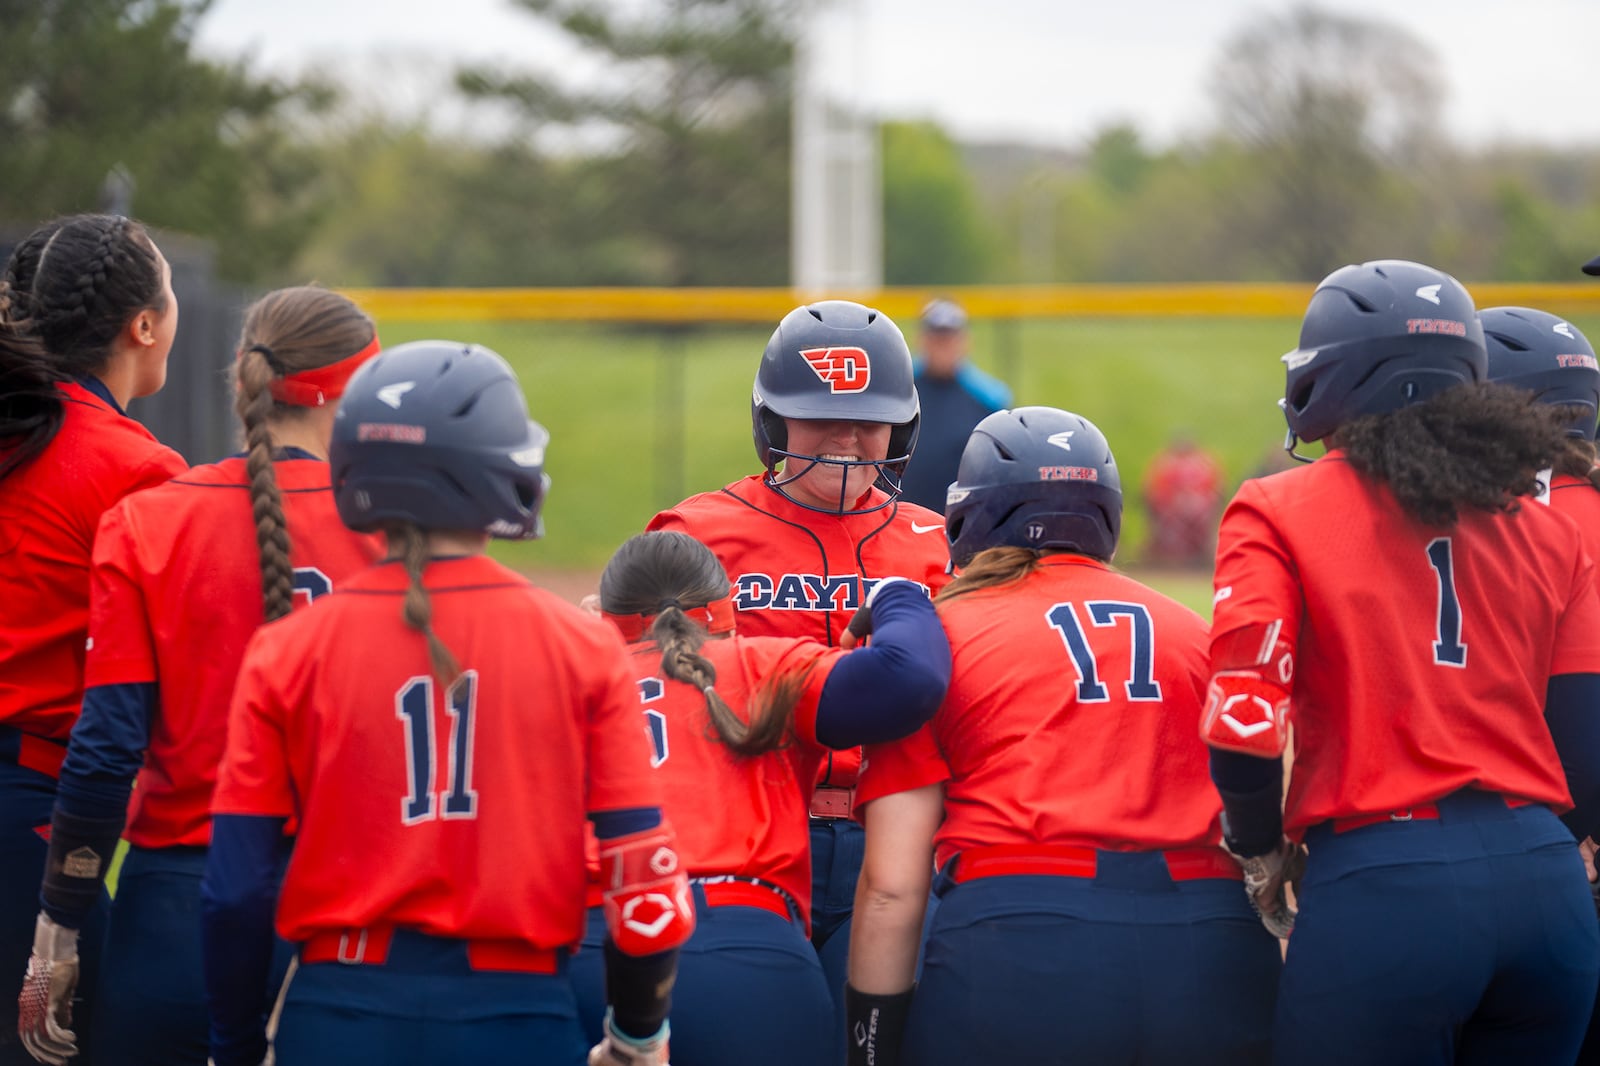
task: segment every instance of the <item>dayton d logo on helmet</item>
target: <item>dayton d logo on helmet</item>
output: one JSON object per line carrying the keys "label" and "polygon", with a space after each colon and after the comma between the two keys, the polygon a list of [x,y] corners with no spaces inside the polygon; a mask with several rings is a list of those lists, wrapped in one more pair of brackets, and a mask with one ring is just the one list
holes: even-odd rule
{"label": "dayton d logo on helmet", "polygon": [[830,347],[824,348],[803,349],[799,353],[821,380],[828,384],[832,393],[856,393],[866,389],[870,381],[870,364],[866,351],[858,347]]}

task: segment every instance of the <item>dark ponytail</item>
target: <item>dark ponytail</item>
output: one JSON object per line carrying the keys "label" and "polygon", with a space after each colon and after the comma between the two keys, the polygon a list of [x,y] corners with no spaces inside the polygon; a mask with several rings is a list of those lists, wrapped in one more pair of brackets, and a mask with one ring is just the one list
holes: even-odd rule
{"label": "dark ponytail", "polygon": [[1462,509],[1496,512],[1514,511],[1521,497],[1536,495],[1541,489],[1537,473],[1555,466],[1569,448],[1565,431],[1569,413],[1558,406],[1537,404],[1526,391],[1486,382],[1450,388],[1421,403],[1390,412],[1362,417],[1339,428],[1329,439],[1330,446],[1344,448],[1348,461],[1359,471],[1386,484],[1406,513],[1424,525],[1445,530],[1455,524]]}
{"label": "dark ponytail", "polygon": [[117,215],[78,215],[55,220],[35,230],[15,248],[0,278],[0,449],[0,479],[40,454],[59,430],[65,414],[55,383],[98,372],[105,366],[119,332],[140,311],[165,309],[165,284],[159,254],[142,225]]}
{"label": "dark ponytail", "polygon": [[600,579],[601,610],[614,615],[655,616],[648,634],[661,650],[661,669],[667,676],[694,686],[703,693],[711,729],[719,740],[741,756],[755,756],[781,747],[788,742],[792,717],[805,681],[805,672],[764,679],[748,707],[749,722],[735,713],[715,690],[716,670],[700,652],[709,634],[683,610],[697,608],[728,597],[730,586],[721,564],[707,546],[683,533],[663,531],[640,534],[625,542],[612,557]]}

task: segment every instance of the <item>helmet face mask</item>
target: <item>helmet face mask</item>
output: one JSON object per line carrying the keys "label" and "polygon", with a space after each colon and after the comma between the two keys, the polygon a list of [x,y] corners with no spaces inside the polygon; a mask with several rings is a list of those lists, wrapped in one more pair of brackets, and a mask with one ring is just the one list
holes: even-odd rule
{"label": "helmet face mask", "polygon": [[965,567],[977,553],[998,546],[1068,551],[1107,561],[1114,555],[1120,536],[1122,493],[1118,471],[1108,443],[1097,427],[1079,415],[1049,407],[1024,407],[988,415],[974,430],[963,453],[956,482],[949,487],[946,509],[946,534],[954,566]]}
{"label": "helmet face mask", "polygon": [[1593,442],[1596,438],[1596,421],[1600,408],[1600,364],[1588,339],[1568,322],[1546,312],[1520,307],[1495,307],[1480,312],[1488,354],[1488,377],[1492,381],[1532,392],[1537,402],[1572,407],[1573,417],[1567,428],[1568,435]]}
{"label": "helmet face mask", "polygon": [[1299,347],[1284,356],[1286,383],[1282,406],[1291,440],[1319,441],[1353,418],[1392,411],[1424,400],[1455,385],[1483,380],[1487,372],[1483,336],[1470,295],[1454,278],[1430,267],[1402,260],[1385,260],[1344,267],[1324,279],[1313,295],[1302,325]]}
{"label": "helmet face mask", "polygon": [[396,523],[410,523],[424,529],[482,532],[501,539],[532,539],[542,535],[541,506],[550,481],[543,468],[549,434],[529,418],[520,385],[504,359],[486,348],[445,341],[420,341],[385,350],[362,367],[350,381],[336,415],[329,454],[336,505],[344,523],[357,531],[374,531]]}
{"label": "helmet face mask", "polygon": [[[769,486],[798,506],[827,513],[864,513],[885,507],[899,495],[901,478],[915,446],[920,418],[909,349],[898,327],[882,313],[849,301],[825,301],[792,310],[780,323],[767,344],[753,385],[751,411],[753,440]],[[790,447],[789,421],[876,423],[891,426],[885,457],[854,460],[829,459]],[[794,492],[795,483],[809,475],[840,482],[838,506],[822,506],[810,492]],[[887,497],[877,502],[848,494],[852,468],[871,465],[877,472],[873,482]]]}

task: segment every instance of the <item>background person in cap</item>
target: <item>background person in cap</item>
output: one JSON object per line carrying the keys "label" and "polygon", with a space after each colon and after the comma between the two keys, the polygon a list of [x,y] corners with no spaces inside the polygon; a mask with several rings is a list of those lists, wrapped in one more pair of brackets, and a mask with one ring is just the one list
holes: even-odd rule
{"label": "background person in cap", "polygon": [[902,498],[943,514],[947,487],[955,480],[962,452],[973,428],[990,413],[1011,407],[1012,397],[1007,385],[980,370],[969,361],[968,313],[949,299],[934,299],[922,309],[918,356],[914,362],[914,380],[921,403],[922,425],[917,447],[903,478]]}

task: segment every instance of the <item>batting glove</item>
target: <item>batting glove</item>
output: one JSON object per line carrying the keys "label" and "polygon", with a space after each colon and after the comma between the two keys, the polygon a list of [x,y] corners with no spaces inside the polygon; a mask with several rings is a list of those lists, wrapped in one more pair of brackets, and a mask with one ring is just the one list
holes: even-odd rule
{"label": "batting glove", "polygon": [[589,1051],[588,1066],[668,1066],[668,1039],[670,1035],[670,1025],[664,1021],[660,1030],[651,1037],[641,1040],[628,1036],[616,1028],[612,1012],[608,1007],[604,1028],[605,1035],[601,1042]]}
{"label": "batting glove", "polygon": [[78,1052],[75,1033],[70,1029],[72,1013],[71,1005],[79,974],[78,931],[57,924],[43,913],[37,916],[34,944],[18,1003],[18,1031],[22,1043],[36,1061],[54,1066],[63,1066]]}
{"label": "batting glove", "polygon": [[1279,939],[1287,939],[1293,929],[1297,913],[1288,901],[1286,889],[1290,881],[1298,880],[1304,868],[1304,850],[1284,838],[1277,848],[1262,855],[1246,858],[1234,854],[1244,873],[1244,887],[1251,906],[1269,933]]}

